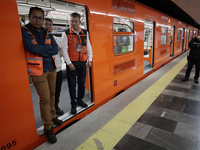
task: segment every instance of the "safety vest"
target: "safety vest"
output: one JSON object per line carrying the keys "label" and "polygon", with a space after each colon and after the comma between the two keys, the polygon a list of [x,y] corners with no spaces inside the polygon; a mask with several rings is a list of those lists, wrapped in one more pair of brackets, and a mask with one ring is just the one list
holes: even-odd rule
{"label": "safety vest", "polygon": [[[81,29],[81,31],[78,36],[77,34],[73,32],[72,28],[70,27],[69,29],[64,32],[66,33],[68,40],[68,53],[69,57],[72,62],[75,61],[79,61],[86,62],[88,58],[87,50],[86,46],[87,40],[87,31],[83,29]],[[82,46],[82,50],[81,52],[77,52],[77,50],[76,46],[79,42]]]}
{"label": "safety vest", "polygon": [[[42,56],[39,56],[31,53],[26,50],[25,49],[25,54],[27,65],[27,70],[29,75],[39,76],[43,75],[43,60]],[[35,38],[30,30],[27,26],[23,26],[24,28],[25,29],[32,40],[32,43],[37,45],[38,44]],[[46,33],[45,44],[50,44],[51,46],[51,39],[48,34],[49,34],[49,29]],[[56,66],[55,59],[53,55],[52,57],[54,61],[55,66]]]}
{"label": "safety vest", "polygon": [[114,46],[117,46],[117,36],[114,36]]}
{"label": "safety vest", "polygon": [[121,36],[121,43],[123,44],[121,52],[123,53],[124,52],[128,52],[128,48],[127,44],[129,43],[128,40],[129,37],[127,36]]}

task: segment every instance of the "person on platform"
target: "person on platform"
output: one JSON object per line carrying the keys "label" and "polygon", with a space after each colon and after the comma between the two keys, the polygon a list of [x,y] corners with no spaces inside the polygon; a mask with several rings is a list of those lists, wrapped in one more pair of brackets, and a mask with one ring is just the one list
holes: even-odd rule
{"label": "person on platform", "polygon": [[199,78],[200,64],[200,35],[196,36],[198,37],[191,38],[193,39],[190,41],[188,46],[190,47],[190,50],[188,58],[188,67],[185,74],[185,76],[182,80],[181,78],[181,81],[185,82],[183,81],[188,81],[189,79],[190,74],[194,64],[195,66],[195,71],[194,82],[198,84],[199,83],[198,78]]}

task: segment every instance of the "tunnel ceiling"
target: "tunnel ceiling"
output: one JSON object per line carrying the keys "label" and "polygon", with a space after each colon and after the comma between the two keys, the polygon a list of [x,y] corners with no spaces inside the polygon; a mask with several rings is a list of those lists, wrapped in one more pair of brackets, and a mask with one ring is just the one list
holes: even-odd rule
{"label": "tunnel ceiling", "polygon": [[[182,21],[198,28],[199,30],[200,28],[200,0],[134,0],[136,1],[153,8],[166,14]],[[132,0],[128,0],[130,1]]]}

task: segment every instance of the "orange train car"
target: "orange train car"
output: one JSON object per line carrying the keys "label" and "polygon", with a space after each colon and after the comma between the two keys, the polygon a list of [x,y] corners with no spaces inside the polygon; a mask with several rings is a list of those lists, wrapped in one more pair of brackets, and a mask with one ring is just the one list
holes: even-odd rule
{"label": "orange train car", "polygon": [[20,25],[26,24],[28,9],[32,6],[38,6],[44,9],[46,17],[54,16],[58,17],[63,24],[69,23],[68,14],[73,11],[79,10],[83,17],[83,22],[82,26],[88,30],[93,51],[93,60],[92,67],[87,73],[86,86],[90,96],[90,104],[88,108],[80,111],[78,114],[71,116],[64,115],[63,120],[65,121],[63,125],[54,128],[55,133],[71,123],[82,118],[110,100],[115,96],[144,78],[162,66],[189,49],[188,44],[192,37],[197,36],[198,30],[194,27],[172,17],[139,3],[135,1],[115,0],[103,0],[99,1],[87,0],[69,0],[65,1],[49,0],[7,0],[0,2],[1,12],[0,20],[1,34],[0,40],[1,44],[1,57],[0,62],[1,66],[0,73],[0,87],[1,91],[0,98],[0,117],[1,121],[0,128],[1,132],[0,143],[1,150],[7,150],[32,149],[46,141],[46,136],[43,136],[42,129],[37,129],[34,116],[33,106],[29,82],[26,65]]}

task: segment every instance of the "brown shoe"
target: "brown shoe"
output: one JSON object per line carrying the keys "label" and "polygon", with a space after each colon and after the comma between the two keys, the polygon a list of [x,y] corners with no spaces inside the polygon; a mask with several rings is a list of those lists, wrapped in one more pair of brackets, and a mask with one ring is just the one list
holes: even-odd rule
{"label": "brown shoe", "polygon": [[53,143],[52,144],[57,142],[57,139],[53,131],[53,127],[49,130],[45,130],[44,128],[44,131],[46,135],[47,139],[49,143]]}

